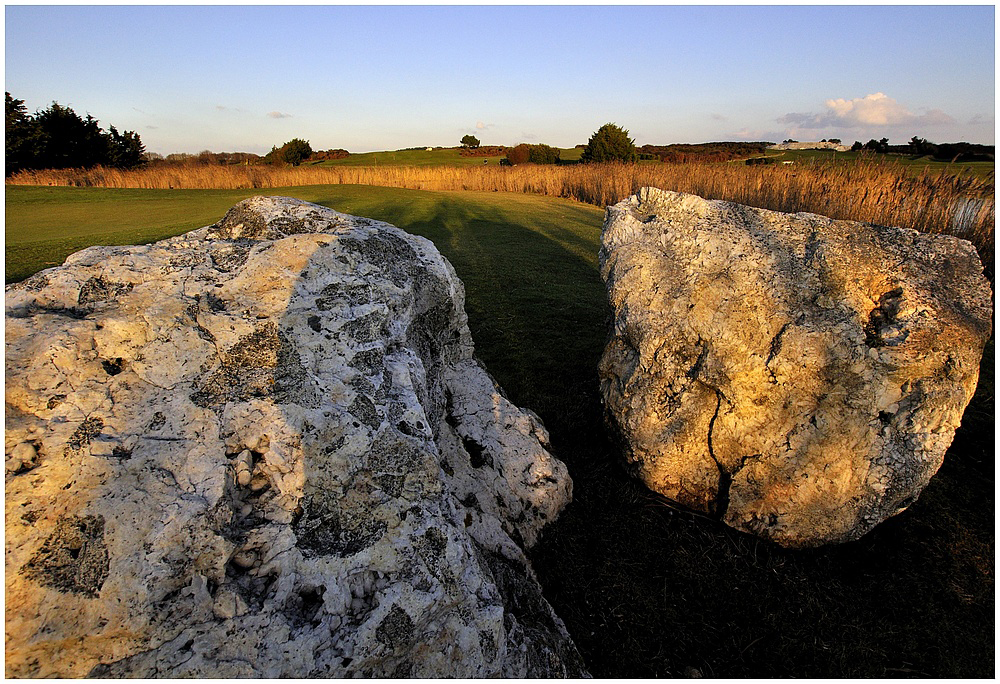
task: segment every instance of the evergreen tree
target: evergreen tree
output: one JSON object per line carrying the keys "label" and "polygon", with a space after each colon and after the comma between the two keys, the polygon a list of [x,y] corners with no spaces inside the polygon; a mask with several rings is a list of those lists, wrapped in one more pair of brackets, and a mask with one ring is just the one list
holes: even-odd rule
{"label": "evergreen tree", "polygon": [[637,152],[633,140],[628,137],[628,131],[612,123],[607,123],[599,128],[591,137],[581,157],[581,163],[618,161],[623,162],[634,162],[637,158]]}
{"label": "evergreen tree", "polygon": [[90,115],[82,118],[71,109],[56,102],[32,116],[27,113],[23,102],[5,93],[6,175],[25,169],[68,168],[85,168],[97,165],[105,165],[123,168],[133,168],[144,163],[144,148],[138,134],[130,130],[120,134],[113,125],[108,133],[99,128],[99,122]]}
{"label": "evergreen tree", "polygon": [[14,99],[9,92],[5,92],[5,154],[6,176],[24,169],[25,160],[31,158],[30,137],[32,132],[30,119],[27,113],[23,100]]}
{"label": "evergreen tree", "polygon": [[303,161],[308,159],[312,154],[312,150],[309,142],[301,139],[295,138],[285,144],[281,149],[282,160],[287,163],[293,166],[297,166]]}

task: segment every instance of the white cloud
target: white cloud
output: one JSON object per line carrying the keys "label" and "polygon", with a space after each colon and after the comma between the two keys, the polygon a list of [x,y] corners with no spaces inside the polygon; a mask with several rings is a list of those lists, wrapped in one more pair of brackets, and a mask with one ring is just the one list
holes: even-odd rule
{"label": "white cloud", "polygon": [[492,123],[486,123],[477,120],[476,125],[476,130],[490,130],[496,127],[496,124]]}
{"label": "white cloud", "polygon": [[275,119],[292,118],[292,114],[283,113],[279,111],[270,111],[266,116],[270,118]]}
{"label": "white cloud", "polygon": [[922,114],[916,114],[907,110],[905,106],[880,91],[862,98],[846,99],[840,98],[828,99],[825,103],[828,111],[821,113],[788,113],[778,118],[777,122],[807,129],[881,127],[896,127],[920,125],[937,125],[954,123],[954,119],[943,111],[936,109],[929,110]]}

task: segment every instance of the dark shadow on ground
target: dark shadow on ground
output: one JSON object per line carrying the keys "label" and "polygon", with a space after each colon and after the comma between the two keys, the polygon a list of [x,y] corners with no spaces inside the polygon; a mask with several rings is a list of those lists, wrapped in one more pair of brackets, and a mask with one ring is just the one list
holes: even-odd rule
{"label": "dark shadow on ground", "polygon": [[[596,368],[603,347],[610,313],[596,261],[598,231],[570,240],[556,230],[514,224],[500,211],[458,209],[443,195],[439,205],[410,216],[396,210],[373,216],[432,239],[465,282],[470,325],[478,354],[515,403],[538,411],[551,431],[553,452],[568,464],[575,486],[574,501],[530,554],[549,600],[568,626],[594,677],[684,676],[698,673],[710,677],[992,677],[994,672],[994,433],[992,341],[987,349],[980,388],[941,470],[914,506],[856,542],[817,550],[788,551],[672,506],[624,474],[604,425]],[[580,239],[591,241],[591,258],[580,257]]]}

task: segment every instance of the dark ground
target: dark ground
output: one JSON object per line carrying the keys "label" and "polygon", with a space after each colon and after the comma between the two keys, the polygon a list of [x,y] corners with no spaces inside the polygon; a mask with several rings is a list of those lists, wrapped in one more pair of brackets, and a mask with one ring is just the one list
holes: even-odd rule
{"label": "dark ground", "polygon": [[557,225],[515,226],[516,219],[484,209],[457,217],[445,201],[418,217],[400,212],[383,216],[406,230],[431,237],[465,282],[470,325],[479,355],[515,403],[538,411],[551,432],[553,453],[567,463],[574,482],[574,500],[529,554],[549,600],[566,624],[594,677],[704,676],[709,677],[995,677],[993,339],[987,346],[978,390],[941,468],[915,504],[856,542],[812,550],[787,550],[672,506],[624,473],[603,421],[596,368],[603,346],[610,312],[595,260],[600,226],[570,234]]}
{"label": "dark ground", "polygon": [[[568,462],[575,484],[574,502],[546,532],[531,556],[551,604],[565,621],[594,677],[685,676],[694,668],[707,677],[994,677],[994,416],[991,377],[984,379],[942,468],[915,504],[852,544],[793,552],[735,531],[717,522],[672,507],[631,479],[614,463],[614,450],[603,434],[596,388],[578,421],[551,414],[547,417],[555,453]],[[992,376],[992,347],[984,374]]]}

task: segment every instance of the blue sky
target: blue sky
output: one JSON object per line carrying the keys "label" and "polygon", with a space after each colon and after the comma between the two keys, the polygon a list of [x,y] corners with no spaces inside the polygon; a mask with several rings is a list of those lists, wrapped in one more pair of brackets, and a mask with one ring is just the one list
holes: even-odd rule
{"label": "blue sky", "polygon": [[56,101],[122,129],[137,130],[150,152],[247,151],[262,153],[296,136],[309,140],[314,149],[345,148],[353,152],[436,145],[453,146],[468,132],[487,144],[538,142],[564,147],[582,143],[608,120],[627,128],[638,145],[684,142],[842,138],[846,143],[884,137],[902,144],[915,134],[935,142],[995,142],[995,7],[983,6],[329,6],[6,6],[5,89],[34,111]]}

